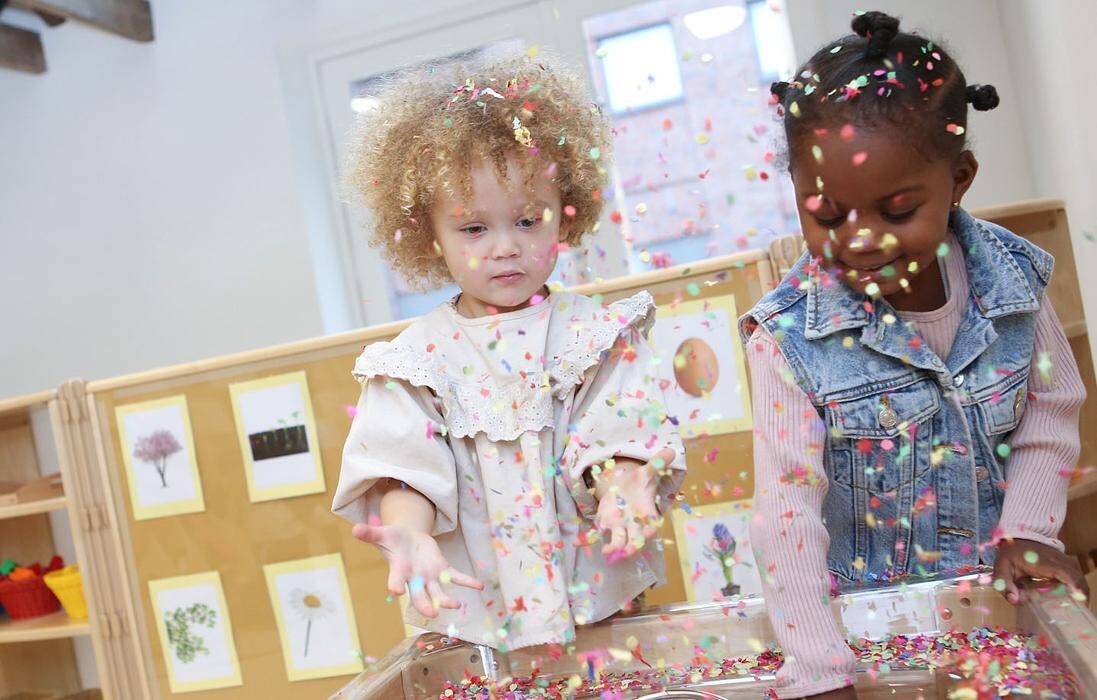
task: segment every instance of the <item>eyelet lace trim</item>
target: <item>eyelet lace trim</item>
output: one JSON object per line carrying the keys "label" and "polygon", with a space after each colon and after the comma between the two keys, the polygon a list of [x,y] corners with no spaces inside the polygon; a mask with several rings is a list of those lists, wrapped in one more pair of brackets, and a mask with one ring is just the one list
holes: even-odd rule
{"label": "eyelet lace trim", "polygon": [[583,323],[549,371],[555,398],[564,399],[578,385],[582,383],[587,370],[599,362],[620,336],[632,328],[646,337],[655,320],[655,304],[649,292],[643,291],[598,310],[597,319],[578,319],[577,323]]}
{"label": "eyelet lace trim", "polygon": [[[441,400],[449,434],[459,439],[483,433],[492,441],[512,441],[525,432],[554,427],[553,397],[564,399],[582,380],[587,370],[599,362],[621,334],[633,327],[646,334],[654,320],[654,303],[649,293],[642,292],[592,312],[588,310],[568,322],[568,328],[576,328],[574,337],[569,340],[563,352],[539,381],[532,377],[502,386],[472,386],[453,380],[436,361],[434,356],[399,340],[375,342],[366,347],[356,361],[352,374],[360,382],[379,376],[403,380],[416,387],[427,387]],[[576,314],[571,309],[561,313]]]}

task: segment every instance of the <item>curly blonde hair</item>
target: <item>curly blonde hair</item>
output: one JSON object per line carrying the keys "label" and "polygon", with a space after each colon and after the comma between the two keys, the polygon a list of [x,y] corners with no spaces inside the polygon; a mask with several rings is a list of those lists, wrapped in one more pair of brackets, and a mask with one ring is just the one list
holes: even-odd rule
{"label": "curly blonde hair", "polygon": [[494,165],[501,181],[506,178],[507,156],[517,156],[530,190],[537,173],[545,173],[559,187],[567,231],[566,244],[573,245],[596,228],[602,208],[601,188],[605,178],[604,162],[608,156],[609,127],[599,108],[587,99],[584,84],[573,75],[549,68],[524,54],[471,66],[458,63],[434,63],[397,75],[375,97],[379,105],[361,117],[353,136],[347,186],[373,210],[369,244],[379,249],[408,282],[423,290],[453,281],[442,257],[429,254],[435,242],[429,213],[439,194],[471,196],[471,163],[480,157]]}

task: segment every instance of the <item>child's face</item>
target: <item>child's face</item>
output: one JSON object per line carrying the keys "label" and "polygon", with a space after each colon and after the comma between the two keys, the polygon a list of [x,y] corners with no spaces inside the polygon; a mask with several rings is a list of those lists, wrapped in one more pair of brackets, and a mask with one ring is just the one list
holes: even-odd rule
{"label": "child's face", "polygon": [[935,268],[938,248],[947,235],[949,215],[953,202],[959,202],[974,178],[978,163],[967,150],[955,161],[943,157],[929,161],[886,130],[864,132],[847,127],[814,134],[811,142],[799,143],[792,157],[791,170],[804,237],[811,254],[821,257],[825,266],[838,272],[841,279],[853,289],[876,297],[907,293],[917,297],[919,290],[939,290],[939,286],[918,283],[918,274]]}
{"label": "child's face", "polygon": [[465,316],[483,316],[493,312],[490,307],[500,313],[519,309],[528,305],[530,298],[542,289],[555,267],[559,243],[567,236],[561,225],[561,199],[558,187],[541,172],[535,178],[532,192],[527,188],[522,168],[514,157],[507,157],[507,178],[501,183],[492,164],[479,159],[474,161],[470,171],[472,188],[470,201],[442,193],[432,210],[430,216],[436,241],[449,271],[462,290],[457,309]]}

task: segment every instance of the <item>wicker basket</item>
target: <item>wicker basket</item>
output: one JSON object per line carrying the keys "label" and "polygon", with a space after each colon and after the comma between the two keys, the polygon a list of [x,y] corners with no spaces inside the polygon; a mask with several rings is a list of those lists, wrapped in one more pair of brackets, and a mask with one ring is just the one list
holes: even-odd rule
{"label": "wicker basket", "polygon": [[42,578],[37,576],[23,581],[12,581],[8,580],[0,581],[0,602],[12,619],[23,619],[37,617],[53,613],[62,607],[57,597],[46,585]]}

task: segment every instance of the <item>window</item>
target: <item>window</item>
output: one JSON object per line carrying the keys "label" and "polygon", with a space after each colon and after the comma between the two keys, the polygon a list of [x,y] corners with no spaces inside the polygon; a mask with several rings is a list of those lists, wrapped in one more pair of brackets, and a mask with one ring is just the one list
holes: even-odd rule
{"label": "window", "polygon": [[673,34],[669,23],[627,32],[600,40],[596,53],[600,58],[610,111],[615,115],[671,103],[681,99],[683,91]]}
{"label": "window", "polygon": [[615,131],[613,191],[606,193],[610,210],[602,226],[618,232],[626,253],[619,274],[628,274],[768,245],[769,241],[798,227],[791,185],[775,165],[775,122],[768,104],[770,82],[791,70],[793,61],[789,28],[780,2],[695,2],[647,2],[585,18],[583,25],[597,96],[606,108]]}

